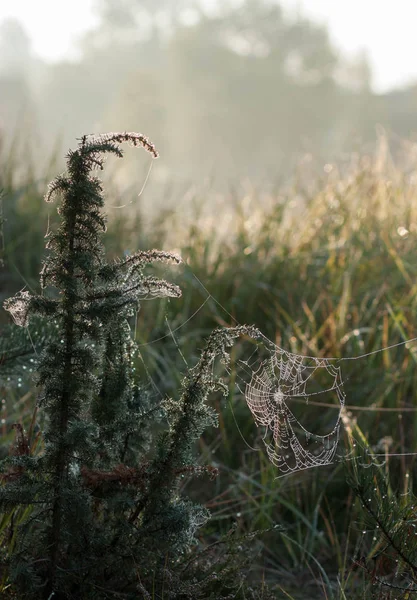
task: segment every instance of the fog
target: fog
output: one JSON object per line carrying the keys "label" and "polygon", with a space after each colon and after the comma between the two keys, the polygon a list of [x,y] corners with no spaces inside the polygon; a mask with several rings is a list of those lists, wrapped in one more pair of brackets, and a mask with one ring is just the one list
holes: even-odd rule
{"label": "fog", "polygon": [[[342,55],[323,24],[318,24],[300,10],[288,13],[276,2],[265,0],[246,0],[242,2],[200,3],[188,0],[97,0],[95,5],[97,25],[78,39],[75,58],[48,64],[35,56],[27,31],[17,19],[7,19],[0,24],[0,139],[3,157],[13,152],[31,162],[36,170],[42,173],[56,156],[63,155],[83,133],[119,130],[144,132],[156,144],[161,156],[152,175],[156,182],[199,182],[215,179],[229,182],[247,178],[258,181],[285,179],[300,162],[312,157],[319,166],[335,160],[342,161],[357,151],[366,151],[374,146],[378,131],[385,130],[395,150],[396,140],[405,137],[413,141],[417,127],[415,108],[417,85],[376,95],[372,87],[372,70],[366,54]],[[140,164],[128,161],[116,181],[125,186],[144,179],[149,165],[144,159]]]}

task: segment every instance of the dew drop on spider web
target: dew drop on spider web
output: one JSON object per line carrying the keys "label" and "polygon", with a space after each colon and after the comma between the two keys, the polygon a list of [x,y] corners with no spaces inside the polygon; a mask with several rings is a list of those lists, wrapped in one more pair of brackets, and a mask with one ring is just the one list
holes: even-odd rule
{"label": "dew drop on spider web", "polygon": [[[342,412],[345,402],[345,397],[340,369],[335,367],[330,360],[307,357],[287,352],[275,346],[270,348],[266,359],[261,361],[256,369],[253,365],[249,368],[249,361],[242,362],[250,380],[245,382],[245,399],[257,425],[266,429],[263,439],[269,459],[284,474],[308,468],[332,463],[337,449]],[[327,431],[312,433],[304,423],[305,417],[305,408],[311,395],[318,397],[327,393],[326,404],[329,398],[338,410],[338,416],[327,427]],[[314,435],[316,444],[312,451],[306,447]],[[315,403],[313,410],[320,411],[319,403]],[[317,418],[315,423],[321,423],[323,419]]]}

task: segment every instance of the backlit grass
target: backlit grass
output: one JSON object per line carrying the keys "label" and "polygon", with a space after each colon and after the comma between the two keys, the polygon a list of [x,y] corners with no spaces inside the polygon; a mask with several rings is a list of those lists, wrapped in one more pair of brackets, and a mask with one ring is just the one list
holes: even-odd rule
{"label": "backlit grass", "polygon": [[[417,172],[412,164],[394,165],[380,149],[372,156],[357,158],[347,167],[327,166],[323,176],[310,179],[300,177],[289,187],[266,191],[245,183],[222,195],[195,192],[193,203],[170,211],[152,225],[148,216],[119,211],[109,225],[109,255],[120,255],[132,248],[158,247],[179,250],[186,263],[176,279],[184,291],[181,300],[144,302],[135,325],[144,363],[136,365],[160,396],[174,394],[185,370],[196,362],[203,340],[216,325],[253,324],[278,345],[293,352],[320,357],[353,357],[370,353],[367,357],[341,363],[347,398],[346,422],[375,448],[388,453],[414,453],[417,433],[416,376],[417,344],[401,345],[383,352],[375,351],[416,337],[417,205]],[[244,532],[281,525],[286,531],[272,531],[261,538],[262,549],[252,577],[265,579],[281,598],[371,598],[372,584],[357,561],[372,551],[372,538],[364,534],[363,513],[346,482],[342,463],[281,478],[264,453],[260,437],[231,372],[229,398],[213,397],[212,401],[220,415],[220,427],[199,441],[200,462],[215,464],[221,471],[215,482],[193,482],[192,494],[210,508],[213,517],[208,526],[214,539],[236,522]],[[42,201],[43,181],[35,182],[29,173],[24,181],[16,184],[4,164],[0,179],[3,195],[5,266],[1,275],[2,299],[25,286],[36,286],[48,220],[47,208]],[[387,464],[400,490],[415,472],[415,456],[388,457]],[[5,388],[8,412],[2,438],[4,445],[12,438],[11,423],[19,417],[19,397]],[[317,405],[308,428],[313,431],[334,413],[333,407]],[[28,421],[33,409],[34,393],[24,399]],[[235,361],[244,351],[244,342],[234,349]],[[51,228],[56,208],[50,208]],[[2,311],[1,322],[6,322],[6,314]],[[342,434],[341,451],[346,437]]]}

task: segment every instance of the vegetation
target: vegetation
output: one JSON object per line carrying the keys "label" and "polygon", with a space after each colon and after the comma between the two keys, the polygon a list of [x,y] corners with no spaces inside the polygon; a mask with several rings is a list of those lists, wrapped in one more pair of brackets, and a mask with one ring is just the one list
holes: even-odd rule
{"label": "vegetation", "polygon": [[[109,220],[104,265],[111,265],[115,256],[134,256],[133,248],[179,248],[183,261],[170,276],[181,282],[182,298],[145,303],[135,322],[137,350],[131,358],[150,399],[176,398],[165,407],[174,410],[167,437],[162,437],[158,452],[166,453],[180,419],[175,411],[185,399],[190,380],[202,368],[199,359],[205,339],[216,326],[236,327],[238,323],[251,323],[282,347],[301,354],[328,357],[353,357],[375,352],[364,358],[343,363],[342,371],[347,399],[343,450],[352,451],[355,440],[365,454],[349,461],[280,478],[262,451],[256,453],[247,446],[259,446],[257,434],[234,377],[236,360],[246,342],[237,340],[231,351],[228,403],[221,394],[211,393],[208,401],[219,417],[219,429],[207,429],[199,440],[199,465],[184,461],[192,474],[218,469],[218,477],[193,482],[172,462],[179,496],[188,499],[177,508],[190,516],[194,502],[212,513],[204,527],[195,529],[195,544],[177,572],[172,564],[164,581],[165,591],[142,583],[152,598],[168,597],[188,570],[190,557],[199,557],[194,567],[212,569],[218,559],[214,551],[232,540],[219,569],[224,581],[239,582],[229,575],[241,544],[234,539],[262,529],[271,529],[250,543],[263,551],[251,563],[250,582],[267,582],[275,597],[301,599],[412,598],[414,593],[415,549],[402,533],[412,531],[414,522],[415,437],[417,428],[415,351],[412,343],[381,352],[374,351],[415,337],[415,280],[417,215],[415,164],[403,163],[396,168],[383,141],[375,155],[356,158],[347,166],[326,165],[325,175],[313,180],[301,170],[292,187],[266,191],[244,182],[220,202],[231,211],[224,214],[225,232],[220,227],[214,197],[199,197],[196,206],[178,217],[167,213],[163,226],[144,226],[144,215]],[[2,340],[0,382],[3,387],[3,457],[14,438],[12,455],[4,464],[18,470],[42,464],[48,420],[35,410],[36,394],[28,370],[42,365],[36,353],[31,353],[32,343],[37,350],[54,340],[54,327],[29,325],[32,339],[7,322],[7,313],[2,313],[4,340],[12,329],[21,335],[12,345]],[[23,184],[10,183],[3,170],[4,299],[26,286],[37,295],[42,243],[48,220],[41,201],[40,185],[29,176]],[[37,504],[2,513],[3,593],[11,591],[7,574],[11,555],[19,559],[18,533],[34,524]],[[115,459],[106,452],[105,436],[95,437],[94,444],[104,443],[99,456],[95,445],[85,471],[88,483],[106,487],[98,502],[114,492],[111,527],[121,527],[119,495],[103,477],[116,469]],[[312,431],[335,409],[310,402],[306,416]],[[158,470],[148,466],[146,474],[158,489]],[[88,565],[83,563],[87,585],[95,585]],[[197,580],[211,586],[214,580],[198,572]],[[91,520],[108,508],[91,507]],[[157,498],[167,507],[170,488]],[[110,438],[117,433],[94,419]],[[165,429],[162,417],[152,432],[159,434]],[[50,580],[39,563],[34,574]],[[88,503],[88,485],[78,501]],[[150,453],[150,466],[162,456]],[[182,396],[176,392],[186,373]],[[122,493],[137,490],[137,480]],[[115,587],[118,575],[108,567]],[[14,479],[23,483],[29,472]],[[109,311],[109,326],[117,317]],[[44,543],[39,535],[34,551]],[[188,587],[186,593],[192,596],[196,588]],[[215,415],[207,409],[204,419]],[[201,598],[210,597],[202,587]],[[197,208],[203,204],[214,212]],[[384,504],[385,494],[393,504]],[[20,574],[12,574],[17,585]]]}
{"label": "vegetation", "polygon": [[[95,168],[103,169],[103,154],[122,156],[120,144],[127,141],[157,156],[154,146],[141,134],[127,133],[82,138],[78,148],[67,155],[67,174],[59,176],[51,183],[45,199],[49,203],[58,193],[63,197],[59,210],[62,222],[56,232],[48,234],[47,253],[41,273],[41,289],[52,293],[34,295],[22,290],[3,303],[18,326],[27,327],[33,314],[53,321],[57,331],[47,339],[38,361],[36,383],[40,390],[36,406],[43,412],[43,426],[33,442],[35,412],[28,435],[21,424],[15,425],[16,440],[9,457],[1,462],[0,506],[2,510],[2,593],[23,599],[120,598],[154,597],[203,598],[256,597],[244,580],[245,558],[239,557],[233,540],[223,543],[228,549],[221,554],[204,549],[189,556],[196,532],[208,519],[207,509],[178,495],[180,477],[215,473],[215,469],[192,464],[193,443],[209,425],[217,425],[217,416],[206,403],[209,393],[221,387],[212,366],[218,355],[225,361],[236,337],[259,335],[255,328],[216,329],[211,335],[197,365],[186,373],[178,400],[165,400],[164,411],[170,427],[158,436],[156,427],[163,407],[153,405],[146,393],[135,384],[132,368],[135,349],[128,324],[142,297],[180,297],[180,288],[166,281],[143,273],[147,263],[181,261],[175,254],[155,250],[140,251],[113,263],[106,262],[100,237],[105,228],[101,181],[90,173]],[[17,364],[16,335],[4,338],[3,360]]]}

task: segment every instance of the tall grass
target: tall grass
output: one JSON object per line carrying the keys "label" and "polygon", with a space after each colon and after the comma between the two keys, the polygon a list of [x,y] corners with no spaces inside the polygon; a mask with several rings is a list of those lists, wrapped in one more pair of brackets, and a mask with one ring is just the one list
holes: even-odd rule
{"label": "tall grass", "polygon": [[[417,162],[394,164],[383,142],[373,156],[353,157],[348,166],[327,165],[322,175],[307,179],[301,170],[290,186],[264,191],[245,182],[223,195],[193,191],[193,202],[167,213],[164,222],[150,224],[146,215],[119,212],[109,223],[108,254],[119,255],[131,248],[159,247],[179,250],[187,265],[177,279],[184,293],[179,301],[145,305],[138,317],[143,363],[137,365],[162,396],[173,393],[185,369],[195,363],[204,337],[217,324],[253,323],[283,349],[319,357],[352,357],[372,353],[364,358],[342,363],[347,403],[346,423],[373,447],[394,454],[414,453],[417,430],[416,377],[417,345],[401,346],[381,352],[374,352],[416,336],[417,206]],[[341,463],[281,478],[262,452],[252,451],[249,446],[258,445],[257,432],[231,371],[228,403],[217,397],[211,399],[220,413],[220,428],[200,440],[201,460],[214,462],[221,472],[216,481],[195,487],[191,493],[210,508],[213,518],[210,523],[213,540],[237,521],[243,532],[281,524],[286,531],[267,534],[253,576],[270,582],[279,598],[371,598],[372,583],[358,564],[358,557],[372,553],[373,539],[364,534],[363,513],[346,482]],[[41,200],[42,188],[30,178],[17,186],[4,167],[0,175],[0,188],[5,188],[3,201],[5,253],[2,296],[10,295],[24,286],[36,285],[48,216]],[[394,471],[399,490],[414,476],[415,456],[388,457],[385,469]],[[314,431],[335,409],[317,405],[308,428]],[[9,429],[2,439],[10,440]],[[236,359],[243,349],[236,347]]]}

